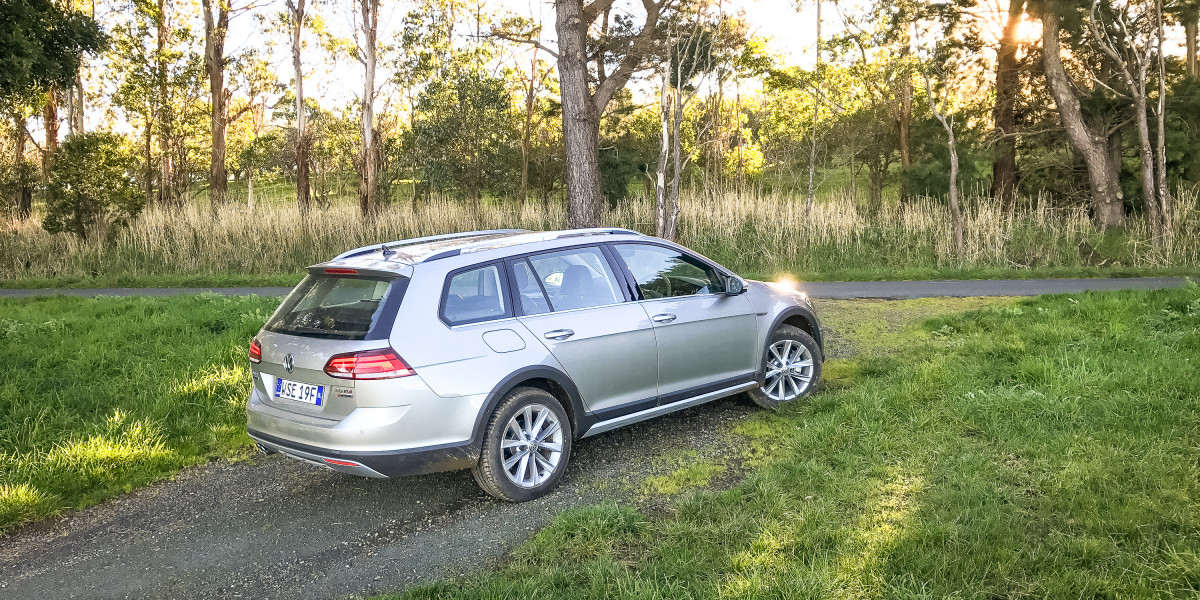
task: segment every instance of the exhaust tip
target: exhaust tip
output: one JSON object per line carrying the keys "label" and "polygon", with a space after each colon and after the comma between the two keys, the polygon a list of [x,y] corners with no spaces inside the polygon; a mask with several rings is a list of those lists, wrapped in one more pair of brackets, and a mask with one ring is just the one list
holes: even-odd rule
{"label": "exhaust tip", "polygon": [[256,447],[259,453],[266,455],[272,455],[278,452],[267,447],[261,443],[256,442]]}

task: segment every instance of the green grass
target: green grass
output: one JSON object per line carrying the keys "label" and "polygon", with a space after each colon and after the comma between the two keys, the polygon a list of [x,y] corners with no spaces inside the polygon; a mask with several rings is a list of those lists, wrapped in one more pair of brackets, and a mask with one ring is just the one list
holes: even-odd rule
{"label": "green grass", "polygon": [[901,303],[827,303],[827,321],[841,347],[827,364],[827,387],[809,402],[750,418],[734,428],[754,471],[732,491],[686,495],[671,517],[650,518],[629,507],[606,505],[568,512],[518,550],[501,569],[408,591],[397,598],[572,598],[1081,598],[1197,597],[1200,590],[1200,380],[1200,288],[1045,297],[1023,301],[975,300],[978,311],[926,319],[952,305],[948,300]]}
{"label": "green grass", "polygon": [[0,279],[0,289],[101,288],[149,288],[160,287],[164,288],[217,287],[294,287],[303,277],[303,271],[292,274],[266,275],[229,274],[177,275],[172,274],[131,276],[122,274],[56,278]]}
{"label": "green grass", "polygon": [[278,303],[277,299],[250,297],[224,297],[209,295],[171,298],[51,298],[0,301],[0,463],[0,531],[68,509],[92,504],[167,476],[184,467],[218,457],[236,457],[251,447],[244,428],[249,376],[245,345]]}

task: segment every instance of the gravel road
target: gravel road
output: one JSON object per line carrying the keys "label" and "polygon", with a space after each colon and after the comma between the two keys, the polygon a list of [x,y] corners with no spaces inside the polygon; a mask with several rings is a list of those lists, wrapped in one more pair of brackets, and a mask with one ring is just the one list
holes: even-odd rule
{"label": "gravel road", "polygon": [[375,480],[334,473],[276,455],[237,463],[216,462],[182,472],[178,477],[49,522],[28,526],[0,540],[0,598],[26,599],[175,598],[338,598],[371,595],[465,573],[486,566],[533,535],[563,509],[605,501],[641,501],[640,485],[646,476],[671,470],[671,457],[688,448],[708,457],[727,451],[729,425],[755,411],[747,399],[738,396],[577,442],[563,486],[545,498],[519,505],[497,502],[482,494],[466,471],[391,480]]}

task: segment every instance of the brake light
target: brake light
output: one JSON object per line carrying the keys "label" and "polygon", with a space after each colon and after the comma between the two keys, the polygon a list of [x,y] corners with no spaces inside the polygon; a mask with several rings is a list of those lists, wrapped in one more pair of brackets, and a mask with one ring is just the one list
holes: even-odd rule
{"label": "brake light", "polygon": [[333,355],[325,365],[324,372],[331,377],[346,379],[383,379],[409,376],[415,373],[391,348]]}
{"label": "brake light", "polygon": [[261,345],[259,341],[255,337],[250,344],[248,354],[250,362],[254,364],[261,363],[262,358]]}
{"label": "brake light", "polygon": [[324,269],[325,274],[340,275],[355,275],[359,272],[355,269],[343,268],[328,268]]}

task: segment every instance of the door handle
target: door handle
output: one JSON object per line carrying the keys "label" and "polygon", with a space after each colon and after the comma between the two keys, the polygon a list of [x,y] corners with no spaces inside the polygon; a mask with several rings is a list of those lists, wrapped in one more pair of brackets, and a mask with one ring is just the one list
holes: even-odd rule
{"label": "door handle", "polygon": [[652,321],[656,323],[668,323],[673,321],[678,317],[674,314],[668,313],[662,313],[652,317]]}
{"label": "door handle", "polygon": [[570,329],[560,329],[547,332],[543,335],[547,339],[562,341],[574,335],[574,331]]}

